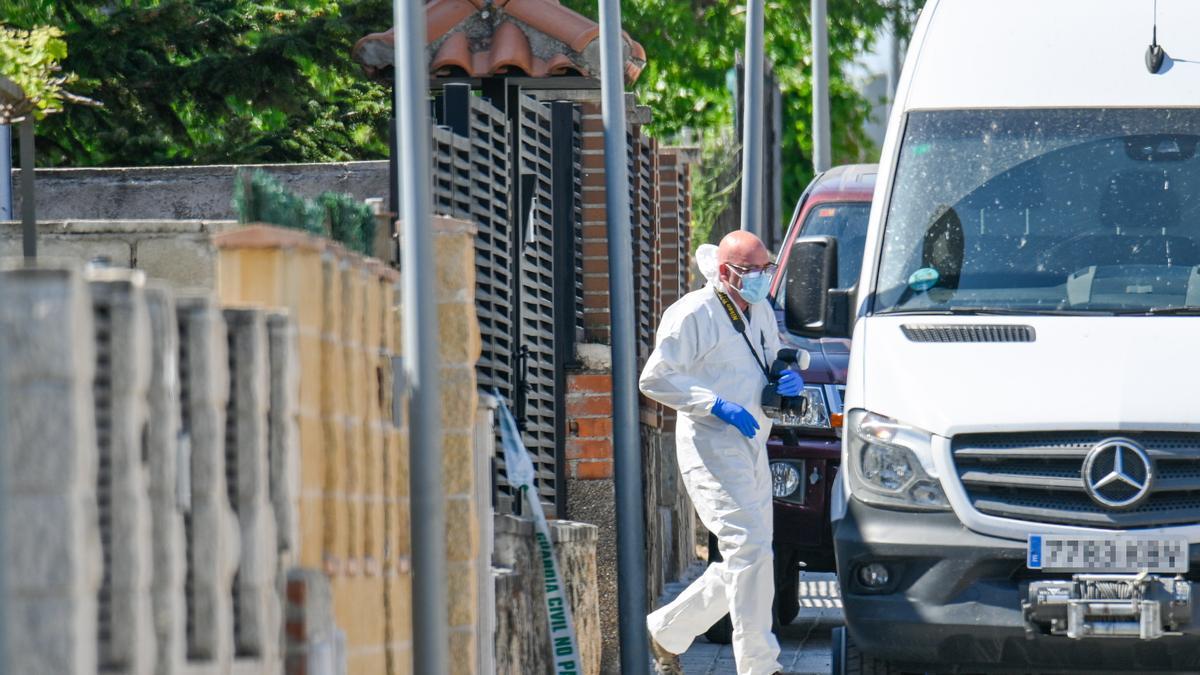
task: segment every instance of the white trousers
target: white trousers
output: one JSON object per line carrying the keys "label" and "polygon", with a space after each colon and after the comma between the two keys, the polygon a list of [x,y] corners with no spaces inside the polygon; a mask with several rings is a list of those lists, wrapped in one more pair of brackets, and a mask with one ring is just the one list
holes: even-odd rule
{"label": "white trousers", "polygon": [[738,675],[770,675],[782,670],[778,660],[779,644],[771,630],[774,581],[772,541],[773,525],[771,478],[765,449],[738,442],[726,450],[703,450],[686,443],[679,448],[680,467],[684,484],[704,525],[716,536],[723,561],[714,563],[673,601],[647,616],[647,626],[653,638],[668,651],[678,654],[685,652],[694,640],[727,613],[731,616],[733,628],[732,643]]}

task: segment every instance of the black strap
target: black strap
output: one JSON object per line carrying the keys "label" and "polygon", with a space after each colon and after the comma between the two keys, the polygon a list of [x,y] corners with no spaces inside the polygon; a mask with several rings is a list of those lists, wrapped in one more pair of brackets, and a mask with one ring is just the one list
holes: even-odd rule
{"label": "black strap", "polygon": [[760,339],[762,343],[763,355],[761,359],[746,334],[746,323],[736,306],[727,295],[714,289],[715,292],[735,330],[742,338],[750,350],[756,363],[760,368],[765,376],[770,380],[770,371],[766,359],[765,335],[760,332]]}

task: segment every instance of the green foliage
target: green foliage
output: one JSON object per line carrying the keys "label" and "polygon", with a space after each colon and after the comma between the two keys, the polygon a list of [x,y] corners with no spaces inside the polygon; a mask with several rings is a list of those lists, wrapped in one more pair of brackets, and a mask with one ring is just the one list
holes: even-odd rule
{"label": "green foliage", "polygon": [[391,94],[384,86],[367,80],[348,55],[354,41],[391,23],[391,0],[296,0],[287,4],[241,0],[7,0],[14,5],[4,19],[15,26],[50,24],[62,29],[72,49],[63,66],[79,75],[79,92],[104,102],[104,109],[72,107],[40,126],[39,160],[51,165],[161,165],[217,163],[340,161],[386,157]]}
{"label": "green foliage", "polygon": [[9,79],[23,90],[26,103],[13,106],[13,110],[5,112],[15,117],[22,116],[28,112],[19,108],[31,109],[39,121],[49,114],[61,112],[65,98],[69,97],[64,88],[76,78],[69,75],[60,75],[62,62],[67,56],[67,43],[62,38],[63,32],[57,28],[41,26],[28,30],[20,30],[0,25],[0,75]]}
{"label": "green foliage", "polygon": [[267,223],[300,230],[319,236],[329,237],[364,255],[372,255],[375,235],[375,216],[370,207],[349,195],[329,192],[322,193],[314,200],[307,200],[291,192],[270,175],[260,170],[247,173],[240,171],[236,181],[232,203],[241,223]]}
{"label": "green foliage", "polygon": [[[698,130],[732,128],[734,97],[727,84],[727,75],[745,44],[744,0],[623,0],[622,11],[623,28],[646,48],[648,63],[636,85],[641,101],[653,110],[650,132],[666,140],[687,128]],[[765,8],[765,53],[774,68],[782,90],[783,116],[784,211],[790,215],[790,202],[798,197],[812,176],[811,162],[812,148],[811,27],[808,2],[767,0]],[[843,69],[872,44],[877,31],[892,20],[892,11],[899,11],[908,22],[923,0],[828,0],[831,89],[832,155],[834,164],[872,159],[876,151],[862,132],[871,108],[843,75]],[[592,0],[563,0],[564,4],[595,19],[597,4]]]}
{"label": "green foliage", "polygon": [[349,248],[368,255],[372,255],[375,236],[375,215],[367,205],[346,194],[327,192],[318,197],[317,202],[325,213],[330,224],[332,238],[347,245]]}
{"label": "green foliage", "polygon": [[248,173],[240,172],[236,181],[232,205],[238,214],[240,223],[267,223],[301,230],[320,236],[325,236],[324,211],[316,204],[304,199],[288,190],[273,177],[263,171],[258,170]]}
{"label": "green foliage", "polygon": [[692,237],[691,242],[693,253],[701,244],[709,243],[714,225],[722,213],[729,207],[734,193],[740,186],[739,144],[730,131],[706,133],[702,138],[700,148],[700,161],[694,167],[691,177],[691,219]]}
{"label": "green foliage", "polygon": [[[44,164],[79,166],[329,161],[386,158],[391,95],[384,85],[367,80],[348,56],[355,39],[391,25],[391,0],[296,0],[286,3],[250,0],[5,0],[5,22],[14,27],[57,26],[72,47],[62,66],[80,77],[71,89],[104,102],[104,108],[71,107],[40,124],[39,158]],[[624,29],[645,46],[650,59],[636,86],[642,102],[653,108],[652,134],[669,140],[685,129],[718,130],[732,127],[732,97],[726,77],[744,43],[744,0],[622,0]],[[829,0],[833,160],[838,163],[872,158],[875,151],[861,131],[870,107],[841,74],[884,25],[896,22],[905,35],[923,0]],[[766,51],[783,91],[783,148],[785,205],[797,197],[811,176],[811,47],[808,2],[770,0],[766,6]],[[596,0],[563,0],[564,4],[594,19],[598,13]]]}

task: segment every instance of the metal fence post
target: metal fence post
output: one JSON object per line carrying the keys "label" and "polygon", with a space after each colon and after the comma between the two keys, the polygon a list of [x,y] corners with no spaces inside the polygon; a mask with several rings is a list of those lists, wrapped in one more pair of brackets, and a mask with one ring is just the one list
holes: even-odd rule
{"label": "metal fence post", "polygon": [[831,166],[830,118],[827,12],[827,0],[811,0],[813,56],[813,164],[815,173],[828,170]]}
{"label": "metal fence post", "polygon": [[436,338],[437,308],[433,298],[435,274],[430,233],[432,189],[425,4],[423,0],[393,0],[395,35],[395,103],[397,110],[399,147],[403,158],[399,165],[403,236],[402,246],[403,352],[408,369],[409,393],[409,434],[413,577],[413,619],[414,672],[432,675],[447,673],[449,660],[445,560],[445,522],[442,474],[442,440],[439,371],[440,362],[439,345]]}
{"label": "metal fence post", "polygon": [[34,143],[34,117],[31,111],[20,124],[19,133],[22,185],[23,254],[27,261],[37,260],[37,238],[35,208],[34,200],[35,196],[34,184],[35,180]]}
{"label": "metal fence post", "polygon": [[6,544],[8,540],[7,521],[7,483],[11,467],[11,451],[7,434],[7,411],[6,402],[8,381],[4,360],[0,358],[0,672],[7,672],[9,668],[7,629],[9,622],[9,613],[12,607],[8,599],[9,588]]}
{"label": "metal fence post", "polygon": [[11,126],[6,124],[0,124],[0,221],[12,220],[12,158],[11,153],[12,149]]}
{"label": "metal fence post", "polygon": [[648,638],[645,625],[646,589],[645,532],[637,384],[631,229],[627,146],[620,5],[619,0],[600,0],[602,87],[607,225],[609,260],[614,432],[614,467],[616,512],[619,618],[619,638],[621,649],[621,672],[627,675],[643,675],[648,669]]}
{"label": "metal fence post", "polygon": [[747,0],[745,45],[746,57],[744,82],[743,121],[741,228],[763,237],[763,201],[762,196],[763,138],[764,30],[764,0]]}

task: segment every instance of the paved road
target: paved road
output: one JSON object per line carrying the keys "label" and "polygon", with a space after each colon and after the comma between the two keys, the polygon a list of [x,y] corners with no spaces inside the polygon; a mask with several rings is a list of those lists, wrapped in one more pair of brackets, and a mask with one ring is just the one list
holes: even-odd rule
{"label": "paved road", "polygon": [[[801,611],[795,622],[781,630],[779,635],[782,651],[780,660],[786,672],[807,675],[827,675],[830,671],[830,629],[842,622],[841,602],[836,580],[832,574],[804,573],[799,586]],[[686,675],[736,675],[733,656],[730,646],[709,643],[701,636],[680,659]],[[665,595],[670,599],[687,585],[681,583],[669,586]]]}

